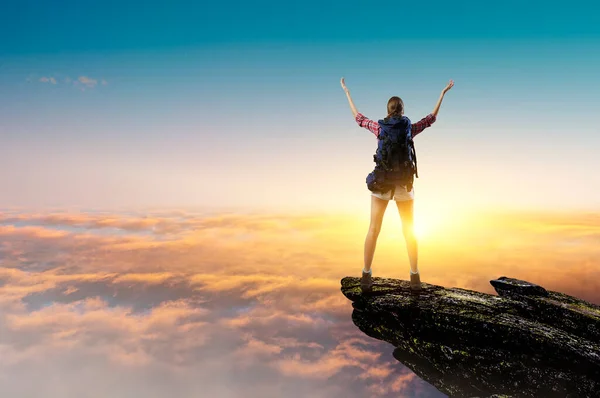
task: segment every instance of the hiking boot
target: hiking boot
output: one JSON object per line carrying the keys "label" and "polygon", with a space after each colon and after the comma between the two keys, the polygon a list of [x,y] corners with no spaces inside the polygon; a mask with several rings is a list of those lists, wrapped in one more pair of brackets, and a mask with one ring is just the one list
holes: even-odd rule
{"label": "hiking boot", "polygon": [[419,273],[415,274],[414,275],[411,271],[410,276],[410,286],[411,290],[418,291],[422,290],[421,286],[420,275]]}
{"label": "hiking boot", "polygon": [[371,272],[367,273],[363,271],[362,273],[361,284],[361,289],[364,291],[370,291],[372,288],[373,283],[372,278],[372,274]]}

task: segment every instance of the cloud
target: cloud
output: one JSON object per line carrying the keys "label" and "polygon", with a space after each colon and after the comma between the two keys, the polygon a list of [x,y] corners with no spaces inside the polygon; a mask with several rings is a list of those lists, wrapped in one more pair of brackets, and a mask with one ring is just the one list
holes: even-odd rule
{"label": "cloud", "polygon": [[[360,272],[365,222],[333,217],[223,214],[201,215],[183,212],[159,212],[142,215],[110,213],[29,213],[15,210],[0,213],[0,370],[0,389],[8,396],[79,396],[94,391],[97,396],[145,395],[149,397],[214,395],[222,397],[249,396],[325,397],[406,396],[440,397],[444,396],[392,358],[393,347],[363,335],[351,322],[351,305],[340,292],[340,278]],[[488,290],[489,280],[504,273],[600,303],[597,218],[583,215],[569,217],[491,218],[461,230],[443,240],[420,244],[420,267],[429,282]],[[402,277],[408,263],[401,240],[379,244],[373,269],[380,275]],[[36,383],[25,382],[36,374]]]}
{"label": "cloud", "polygon": [[[84,387],[77,380],[87,377],[84,369],[94,369],[98,380],[111,380],[116,372],[128,376],[126,384],[120,384],[118,390],[143,392],[148,384],[162,391],[161,383],[166,383],[179,396],[184,396],[188,391],[203,388],[207,391],[218,391],[228,384],[229,396],[263,397],[273,379],[279,379],[278,388],[265,396],[280,396],[303,397],[308,392],[325,397],[320,391],[339,385],[347,385],[334,396],[364,396],[370,385],[377,385],[394,376],[392,359],[382,360],[379,354],[369,351],[367,338],[354,331],[354,339],[348,339],[346,330],[351,326],[348,313],[345,324],[335,325],[294,311],[268,308],[259,305],[251,318],[261,320],[253,325],[247,323],[241,328],[231,327],[235,322],[221,322],[225,319],[233,320],[245,312],[243,308],[232,310],[226,295],[210,296],[210,306],[202,290],[180,289],[164,275],[160,277],[114,277],[38,274],[32,280],[28,274],[14,275],[9,285],[25,285],[33,288],[43,281],[48,288],[34,292],[22,290],[20,299],[13,295],[10,303],[1,302],[0,328],[4,331],[0,337],[3,359],[0,370],[13,377],[0,381],[3,391],[23,394],[23,387],[18,381],[52,363],[54,371],[60,370],[69,393],[80,393]],[[47,397],[62,396],[52,392],[52,379],[58,375],[51,373],[36,379],[37,388],[31,393],[38,396],[45,388]],[[92,381],[87,385],[101,395],[108,392],[106,384]],[[285,394],[294,384],[302,389]],[[0,291],[0,295],[6,296],[6,284]],[[178,291],[184,294],[167,295],[163,293]],[[225,375],[238,375],[230,381]],[[388,369],[376,373],[373,368]],[[159,369],[162,377],[156,379]]]}
{"label": "cloud", "polygon": [[39,80],[40,82],[45,83],[57,84],[57,82],[55,78],[53,77],[41,77]]}
{"label": "cloud", "polygon": [[87,89],[91,89],[95,88],[99,85],[105,86],[108,85],[108,81],[104,78],[98,79],[99,78],[94,78],[84,75],[74,78],[67,76],[60,78],[49,76],[34,77],[36,75],[32,75],[24,79],[28,82],[36,81],[49,84],[55,85],[59,84],[59,81],[64,83],[68,85],[72,85],[84,91]]}
{"label": "cloud", "polygon": [[97,84],[97,80],[95,79],[90,78],[86,76],[80,76],[77,80],[77,82],[85,86],[90,88],[94,88]]}

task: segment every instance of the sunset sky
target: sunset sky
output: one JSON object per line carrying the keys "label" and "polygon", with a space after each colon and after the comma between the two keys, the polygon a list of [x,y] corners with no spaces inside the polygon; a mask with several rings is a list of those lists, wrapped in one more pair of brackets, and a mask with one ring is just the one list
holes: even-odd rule
{"label": "sunset sky", "polygon": [[431,112],[442,88],[452,78],[456,83],[445,99],[436,123],[415,140],[421,173],[415,187],[419,204],[434,211],[459,208],[594,209],[599,207],[600,131],[595,117],[600,89],[600,33],[597,14],[572,3],[558,7],[548,3],[527,5],[512,1],[482,6],[479,2],[374,3],[336,2],[291,4],[273,2],[231,3],[88,2],[62,1],[58,3],[24,1],[9,3],[0,32],[11,39],[0,42],[0,172],[1,206],[103,208],[176,207],[345,212],[368,209],[369,196],[364,179],[374,166],[375,136],[355,124],[339,81],[343,75],[359,110],[372,119],[383,118],[389,96],[398,95],[405,101],[407,114],[414,122]]}
{"label": "sunset sky", "polygon": [[[46,397],[223,397],[441,397],[445,396],[392,358],[392,346],[363,335],[351,321],[352,304],[339,292],[341,277],[360,274],[371,201],[364,179],[374,166],[375,136],[355,123],[339,80],[343,76],[359,111],[374,120],[384,117],[388,98],[397,94],[404,100],[407,115],[414,123],[431,112],[443,87],[452,79],[456,83],[444,99],[436,122],[415,139],[420,177],[415,183],[419,268],[424,282],[494,293],[489,280],[504,276],[519,278],[600,304],[600,129],[597,121],[600,87],[600,11],[597,4],[537,2],[274,2],[26,1],[4,3],[0,18],[0,246],[0,389],[9,397]],[[407,279],[409,268],[398,213],[389,206],[373,263],[374,276]]]}

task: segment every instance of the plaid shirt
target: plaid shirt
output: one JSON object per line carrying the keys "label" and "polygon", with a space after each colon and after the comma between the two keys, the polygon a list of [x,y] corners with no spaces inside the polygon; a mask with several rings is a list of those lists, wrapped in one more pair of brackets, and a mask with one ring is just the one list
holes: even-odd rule
{"label": "plaid shirt", "polygon": [[[381,128],[377,121],[374,121],[367,118],[361,113],[357,113],[355,120],[360,125],[358,126],[366,128],[375,134],[374,135],[378,138]],[[411,124],[411,130],[413,139],[417,134],[422,132],[425,128],[429,127],[436,121],[436,117],[432,114],[429,114],[418,122]]]}

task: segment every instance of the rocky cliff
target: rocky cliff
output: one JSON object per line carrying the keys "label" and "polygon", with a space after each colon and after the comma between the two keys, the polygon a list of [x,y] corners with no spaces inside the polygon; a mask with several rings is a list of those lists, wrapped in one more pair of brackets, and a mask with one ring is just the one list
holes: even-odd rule
{"label": "rocky cliff", "polygon": [[457,288],[450,288],[424,283],[421,293],[411,293],[408,281],[375,277],[372,292],[362,294],[359,277],[346,277],[341,280],[341,291],[353,303],[352,319],[359,329],[371,337],[388,342],[396,347],[393,356],[422,378],[450,397],[600,397],[600,306],[520,280],[503,277],[490,281],[499,295],[493,295]]}

